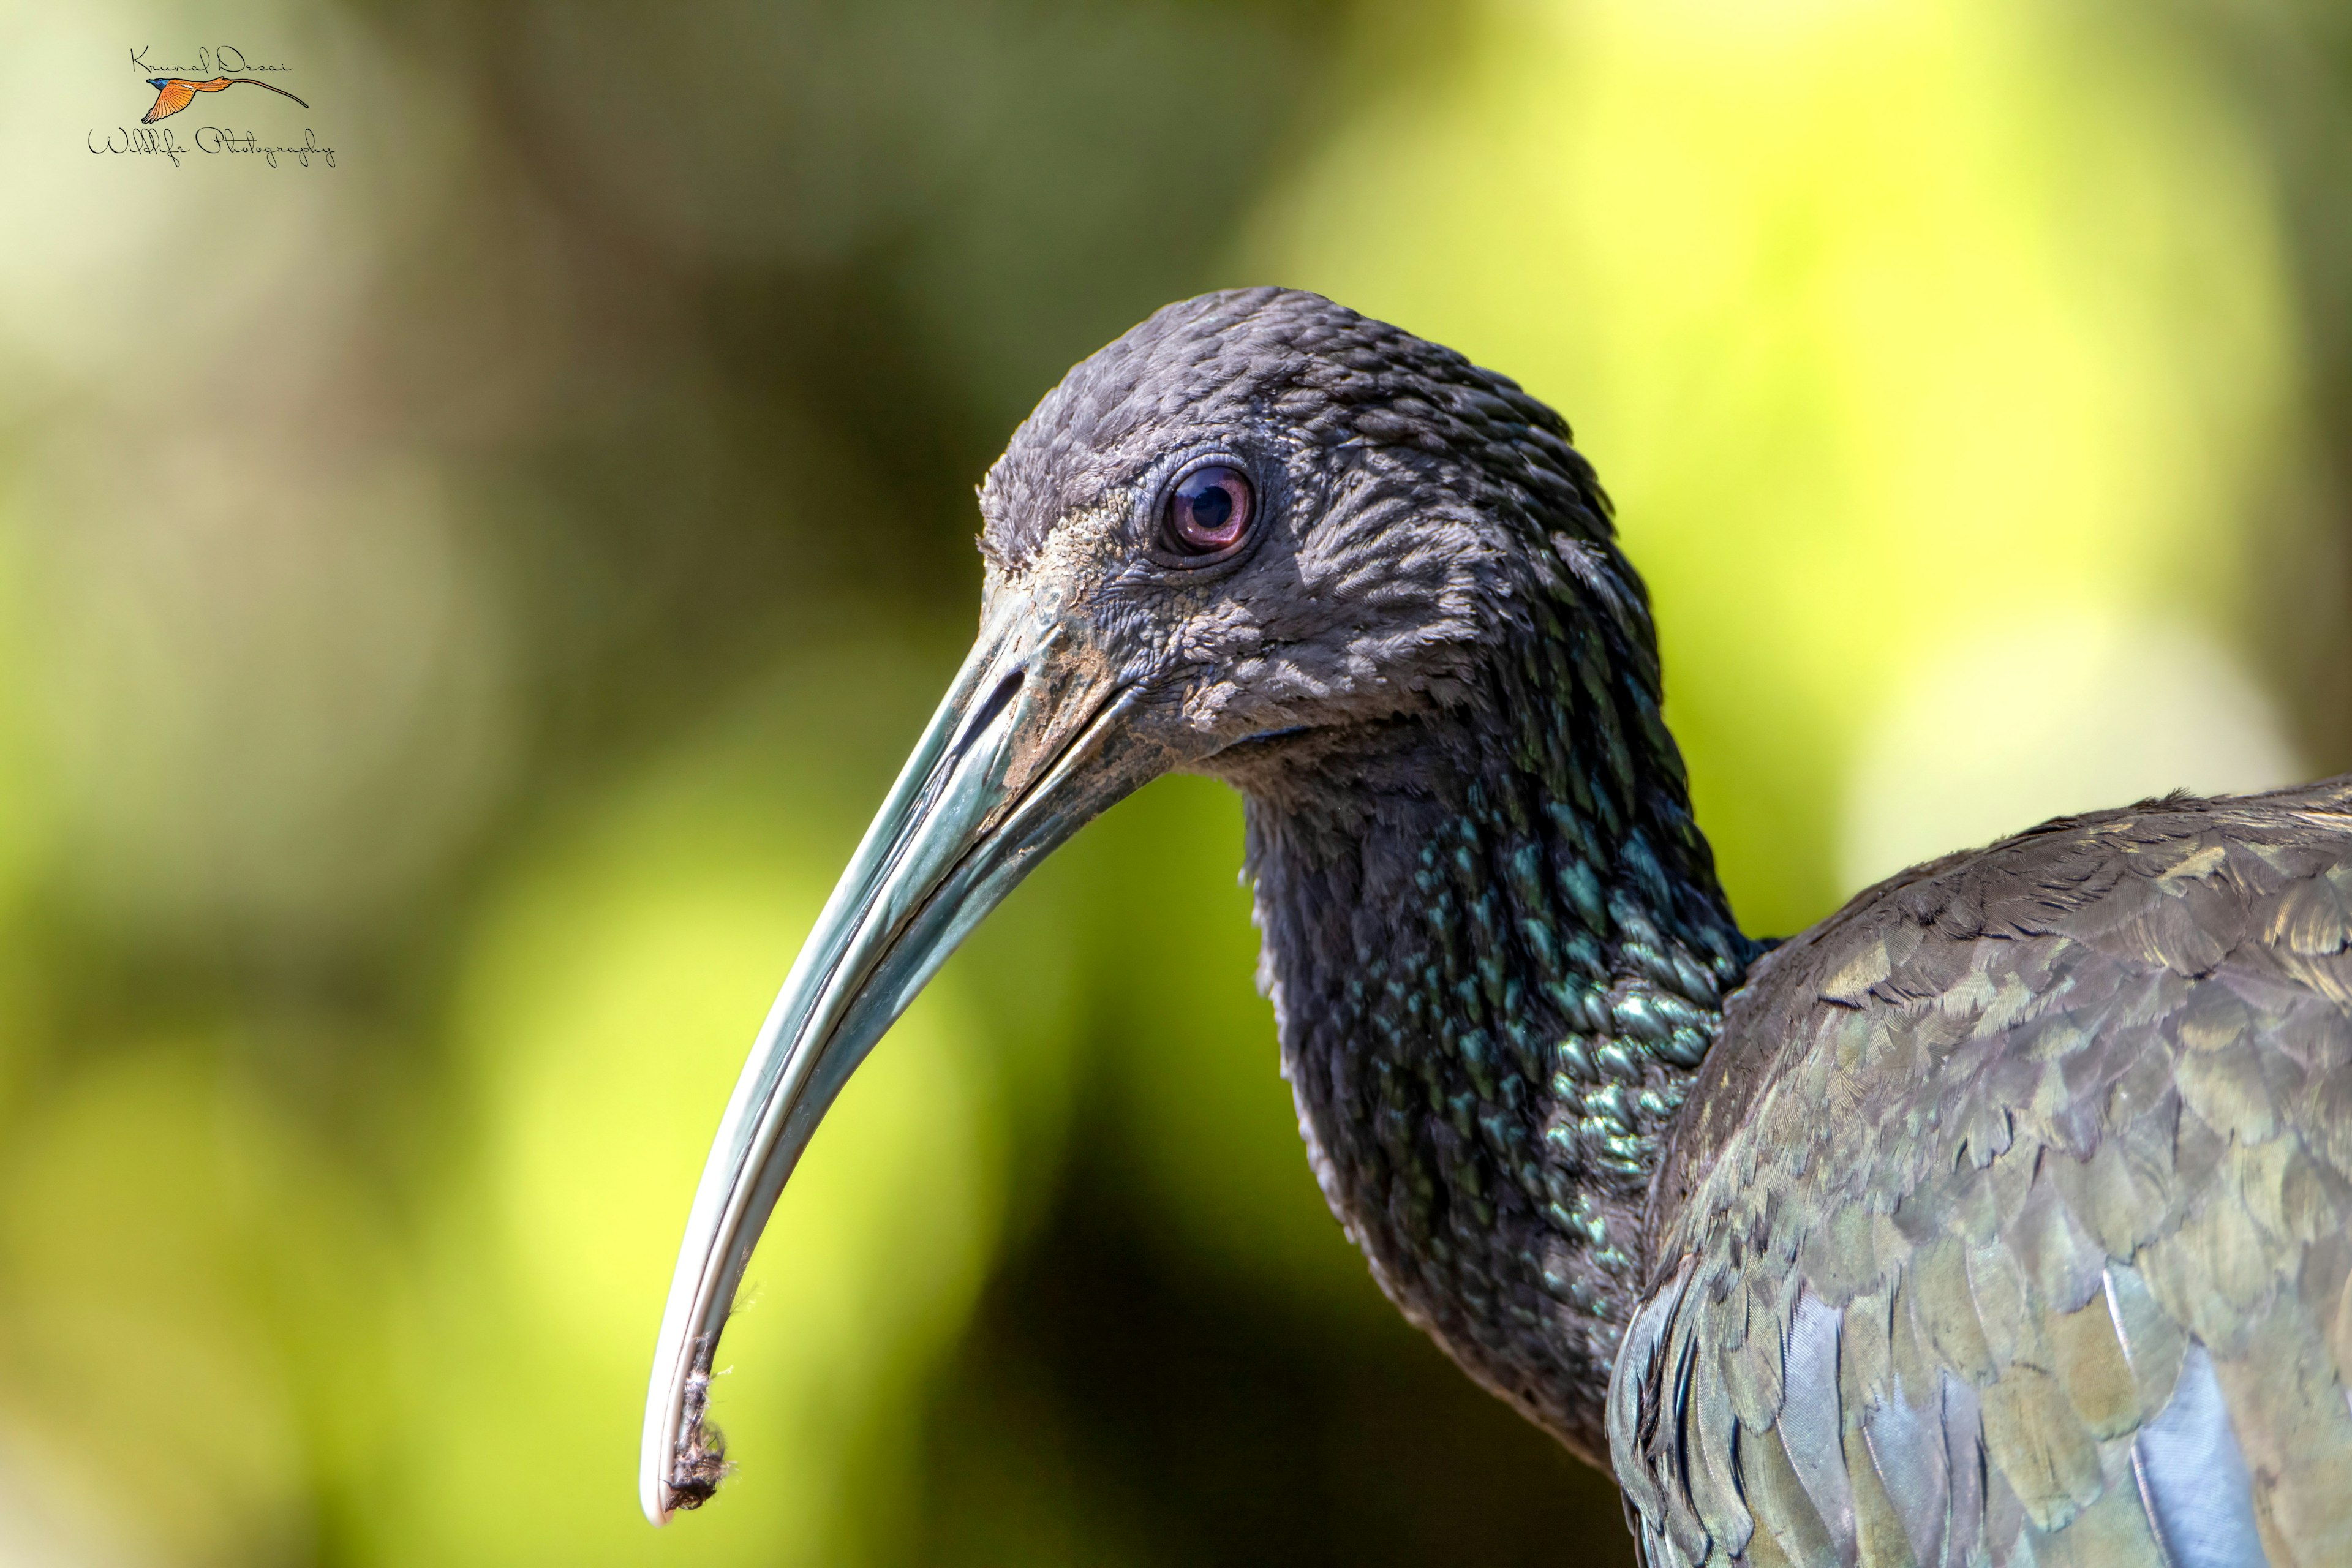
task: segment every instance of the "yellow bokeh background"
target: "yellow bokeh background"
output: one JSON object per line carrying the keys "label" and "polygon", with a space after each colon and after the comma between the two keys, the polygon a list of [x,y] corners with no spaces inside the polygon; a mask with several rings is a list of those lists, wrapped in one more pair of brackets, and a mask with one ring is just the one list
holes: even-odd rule
{"label": "yellow bokeh background", "polygon": [[[1469,1386],[1382,1303],[1315,1193],[1258,994],[1235,799],[1202,779],[1165,780],[1090,828],[996,914],[877,1050],[816,1139],[754,1262],[713,1405],[740,1470],[709,1509],[654,1532],[635,1512],[635,1431],[654,1331],[694,1179],[751,1033],[974,624],[973,482],[1066,366],[1170,298],[1249,281],[1313,287],[1517,376],[1576,426],[1658,607],[1673,721],[1738,912],[1760,934],[1800,930],[1877,876],[2069,809],[2309,777],[2352,761],[2344,488],[2351,310],[2352,45],[2319,0],[2137,7],[2089,0],[875,0],[864,5],[105,4],[7,7],[0,260],[0,1563],[1515,1563],[1631,1557],[1608,1488]],[[228,47],[309,101],[207,94],[135,152],[145,80]],[[202,126],[333,150],[309,162],[204,152]]]}

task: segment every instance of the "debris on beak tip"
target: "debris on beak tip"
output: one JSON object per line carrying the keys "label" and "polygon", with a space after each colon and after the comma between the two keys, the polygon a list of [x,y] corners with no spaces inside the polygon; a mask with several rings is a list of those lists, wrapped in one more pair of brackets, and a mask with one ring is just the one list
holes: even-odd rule
{"label": "debris on beak tip", "polygon": [[709,1500],[734,1468],[726,1461],[723,1434],[705,1420],[710,1387],[713,1347],[707,1342],[698,1344],[683,1392],[682,1421],[667,1483],[672,1508],[682,1510],[695,1510]]}

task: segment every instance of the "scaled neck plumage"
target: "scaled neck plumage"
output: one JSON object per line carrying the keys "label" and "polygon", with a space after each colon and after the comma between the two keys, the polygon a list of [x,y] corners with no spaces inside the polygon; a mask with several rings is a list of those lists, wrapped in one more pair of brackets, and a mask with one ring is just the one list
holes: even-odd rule
{"label": "scaled neck plumage", "polygon": [[1596,558],[1619,593],[1606,606],[1564,580],[1528,616],[1508,619],[1463,689],[1406,715],[1285,739],[1220,760],[1247,799],[1248,858],[1264,944],[1260,981],[1275,1002],[1285,1064],[1322,1191],[1386,1292],[1472,1374],[1595,1464],[1607,1453],[1601,1421],[1611,1360],[1639,1293],[1643,1211],[1672,1121],[1720,1023],[1721,1003],[1759,948],[1738,931],[1693,818],[1681,758],[1660,720],[1657,661],[1639,580],[1606,545]]}

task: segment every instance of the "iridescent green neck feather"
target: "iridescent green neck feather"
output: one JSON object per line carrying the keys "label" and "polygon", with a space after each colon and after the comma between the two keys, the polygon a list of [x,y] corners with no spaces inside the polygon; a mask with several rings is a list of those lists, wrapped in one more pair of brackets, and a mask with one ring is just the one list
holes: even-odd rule
{"label": "iridescent green neck feather", "polygon": [[1492,647],[1465,690],[1422,713],[1270,742],[1217,770],[1244,789],[1266,984],[1277,1009],[1285,1063],[1323,1192],[1389,1295],[1475,1376],[1596,1463],[1606,1454],[1601,1412],[1614,1346],[1639,1297],[1643,1209],[1670,1123],[1719,1025],[1721,1002],[1760,949],[1738,931],[1691,814],[1683,763],[1660,719],[1657,662],[1638,582],[1607,545],[1589,556],[1613,576],[1611,615],[1568,584]]}

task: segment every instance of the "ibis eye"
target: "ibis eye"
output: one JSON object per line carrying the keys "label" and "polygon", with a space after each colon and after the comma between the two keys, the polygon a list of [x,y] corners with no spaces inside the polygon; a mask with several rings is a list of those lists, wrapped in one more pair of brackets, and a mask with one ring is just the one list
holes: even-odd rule
{"label": "ibis eye", "polygon": [[1254,513],[1255,495],[1247,477],[1233,467],[1210,464],[1186,474],[1169,496],[1166,531],[1170,548],[1178,554],[1192,557],[1220,555],[1233,550],[1245,536]]}

